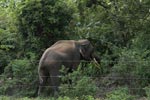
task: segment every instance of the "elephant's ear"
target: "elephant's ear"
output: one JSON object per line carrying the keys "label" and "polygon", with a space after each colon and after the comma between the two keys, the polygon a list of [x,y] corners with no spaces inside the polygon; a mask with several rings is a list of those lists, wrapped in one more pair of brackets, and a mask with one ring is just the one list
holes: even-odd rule
{"label": "elephant's ear", "polygon": [[80,46],[79,51],[82,56],[85,57],[86,53],[86,51],[88,48],[90,44],[91,43],[87,40],[79,40]]}

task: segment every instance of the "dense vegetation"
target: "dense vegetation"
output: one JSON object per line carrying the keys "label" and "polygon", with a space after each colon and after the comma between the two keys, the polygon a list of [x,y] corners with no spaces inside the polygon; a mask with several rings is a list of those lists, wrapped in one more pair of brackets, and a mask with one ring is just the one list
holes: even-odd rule
{"label": "dense vegetation", "polygon": [[[97,100],[136,100],[142,98],[150,99],[150,27],[150,0],[0,0],[0,75],[0,99],[5,100],[10,98],[5,96],[24,97],[20,100],[28,100],[34,94],[38,84],[38,79],[37,68],[40,57],[44,50],[58,40],[69,39],[89,39],[92,43],[101,59],[101,65],[98,67],[93,63],[82,62],[79,67],[78,70],[68,75],[65,74],[65,70],[62,66],[62,72],[66,76],[62,77],[62,81],[66,81],[71,78],[73,83],[71,86],[68,84],[61,84],[58,100],[95,100],[97,97]],[[50,95],[50,92],[46,91],[45,95]],[[57,98],[49,97],[44,99],[52,98],[50,99],[52,100]],[[34,100],[38,100],[41,98],[31,98]],[[82,66],[87,66],[83,68]]]}

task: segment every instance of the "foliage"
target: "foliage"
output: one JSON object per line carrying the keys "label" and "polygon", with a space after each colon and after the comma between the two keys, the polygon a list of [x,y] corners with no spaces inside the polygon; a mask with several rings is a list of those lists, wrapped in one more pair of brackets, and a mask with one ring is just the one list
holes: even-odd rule
{"label": "foliage", "polygon": [[[7,93],[11,95],[31,95],[35,92],[33,90],[37,85],[35,84],[37,81],[36,75],[37,73],[35,69],[37,69],[35,65],[33,64],[35,64],[34,60],[35,56],[36,55],[31,53],[30,56],[32,57],[29,59],[26,58],[22,59],[16,59],[11,61],[8,65],[8,66],[5,67],[4,79],[5,84],[2,86],[6,88],[2,88],[3,94]],[[30,92],[25,92],[28,91],[29,91],[30,89]],[[3,90],[4,89],[6,90]]]}
{"label": "foliage", "polygon": [[[1,61],[0,66],[0,74],[4,71],[4,67],[8,64],[10,60],[14,58],[15,55],[14,55],[12,51],[15,50],[16,50],[18,44],[17,41],[19,39],[15,38],[17,37],[17,35],[15,31],[15,26],[13,22],[14,22],[15,18],[13,12],[12,14],[12,9],[10,9],[11,7],[10,8],[4,7],[1,5],[0,8],[0,14],[1,12],[0,17],[0,56],[1,54],[0,63]],[[5,5],[5,2],[3,1],[1,1],[0,4],[2,4]],[[14,3],[12,2],[8,3],[10,4]]]}
{"label": "foliage", "polygon": [[134,100],[134,97],[130,95],[128,89],[126,88],[119,88],[117,89],[113,91],[112,91],[106,95],[106,100]]}
{"label": "foliage", "polygon": [[[13,97],[1,96],[0,95],[0,99],[3,100],[9,100],[13,99],[18,100],[81,100],[77,98],[70,98],[65,96],[56,98],[51,97],[49,98],[38,98],[40,97],[36,98],[30,98],[26,97],[22,98]],[[87,96],[86,99],[83,100],[95,100],[92,96]],[[96,99],[96,100],[100,100],[101,99]]]}
{"label": "foliage", "polygon": [[23,35],[23,37],[32,37],[37,36],[42,39],[43,42],[47,42],[51,39],[53,39],[52,42],[58,40],[56,39],[61,39],[63,35],[64,36],[67,37],[67,35],[65,32],[66,28],[69,24],[69,23],[72,18],[73,9],[67,5],[67,3],[61,0],[52,0],[48,1],[42,0],[27,0],[23,2],[21,2],[21,4],[19,6],[20,9],[17,11],[18,15],[18,27],[19,33]]}
{"label": "foliage", "polygon": [[147,99],[150,99],[150,86],[148,86],[144,88],[146,92]]}
{"label": "foliage", "polygon": [[150,36],[150,34],[145,33],[147,34],[142,33],[136,37],[132,40],[133,44],[132,47],[135,48],[145,51],[143,50],[149,50],[150,49],[150,45],[149,42],[150,44],[149,39],[148,37]]}
{"label": "foliage", "polygon": [[149,57],[145,57],[148,53],[149,55],[149,51],[144,51],[146,52],[135,50],[136,49],[131,50],[133,49],[127,50],[129,49],[123,49],[118,60],[118,63],[114,65],[113,70],[114,73],[119,73],[119,77],[123,78],[121,80],[117,80],[118,83],[119,81],[119,84],[129,83],[126,85],[128,85],[133,88],[137,88],[138,86],[138,90],[135,91],[138,93],[137,91],[139,91],[139,93],[143,94],[142,88],[143,88],[148,85],[150,76],[149,71],[150,70],[149,65]]}
{"label": "foliage", "polygon": [[[90,78],[91,77],[83,76],[79,70],[76,71],[73,71],[75,72],[68,74],[70,75],[64,75],[66,76],[62,77],[62,82],[63,80],[64,84],[61,85],[60,90],[60,94],[64,96],[65,94],[65,96],[74,97],[83,98],[81,99],[87,98],[85,97],[89,95],[94,96],[98,88],[95,83],[93,79],[92,81]],[[71,82],[69,85],[68,83],[70,82],[71,80]],[[66,81],[67,83],[65,83]],[[80,76],[82,77],[79,77]]]}
{"label": "foliage", "polygon": [[[99,70],[94,63],[85,64],[83,61],[78,70],[73,73],[68,75],[64,74],[65,75],[62,79],[64,83],[60,87],[60,94],[65,96],[57,98],[60,100],[64,99],[69,100],[75,99],[76,100],[80,99],[95,100],[94,96],[97,94],[97,84],[104,86],[109,86],[117,89],[107,94],[107,100],[120,99],[130,100],[132,97],[129,92],[130,91],[134,94],[141,96],[147,95],[149,99],[149,90],[148,88],[150,84],[149,77],[150,79],[150,67],[149,69],[150,61],[150,44],[149,39],[150,27],[150,13],[149,15],[150,4],[150,0],[116,0],[1,0],[0,4],[0,75],[3,75],[0,78],[0,94],[23,96],[31,96],[36,87],[37,81],[37,65],[43,51],[54,42],[61,39],[79,39],[86,38],[90,40],[94,46],[99,56],[101,56],[101,64]],[[114,77],[110,80],[107,80],[109,84],[105,84],[101,83],[110,75],[115,74],[119,76]],[[92,76],[97,77],[98,83],[95,82],[95,78],[88,78]],[[67,81],[72,80],[72,84],[65,83]],[[117,88],[117,86],[124,87],[130,87],[128,88]],[[7,100],[7,97],[0,97],[1,98]],[[105,78],[104,79],[100,77],[101,75]],[[29,98],[24,98],[22,99],[26,100]],[[81,66],[85,67],[83,70]]]}
{"label": "foliage", "polygon": [[8,65],[6,64],[10,62],[10,60],[14,58],[15,56],[12,51],[15,50],[17,50],[17,44],[18,46],[17,39],[14,37],[18,36],[14,33],[9,33],[9,32],[5,30],[1,30],[0,33],[0,55],[2,55],[1,59],[0,57],[0,63],[1,61],[0,66],[0,72],[1,74],[4,70],[4,66]]}

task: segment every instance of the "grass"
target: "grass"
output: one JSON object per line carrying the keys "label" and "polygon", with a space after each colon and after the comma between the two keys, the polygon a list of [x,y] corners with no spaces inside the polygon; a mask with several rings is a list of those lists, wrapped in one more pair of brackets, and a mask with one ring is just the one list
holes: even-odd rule
{"label": "grass", "polygon": [[[16,97],[4,96],[0,96],[0,100],[81,100],[81,99],[77,98],[79,97],[73,98],[73,99],[65,96],[63,97],[58,97],[57,99],[55,98],[49,97],[45,98],[39,97],[35,98],[21,97]],[[104,100],[102,99],[97,99],[99,98],[95,99],[91,96],[87,96],[87,98],[82,99],[83,100]]]}
{"label": "grass", "polygon": [[12,97],[4,96],[0,96],[0,100],[56,100],[53,98],[34,98],[22,97]]}

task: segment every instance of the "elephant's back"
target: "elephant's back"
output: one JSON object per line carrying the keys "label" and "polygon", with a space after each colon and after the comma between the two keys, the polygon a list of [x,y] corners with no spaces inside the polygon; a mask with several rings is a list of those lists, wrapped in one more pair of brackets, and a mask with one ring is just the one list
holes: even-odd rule
{"label": "elephant's back", "polygon": [[75,50],[76,48],[75,41],[73,40],[63,40],[56,42],[56,43],[49,48],[48,48],[50,52],[53,52],[54,51],[58,53],[69,53]]}
{"label": "elephant's back", "polygon": [[78,57],[76,56],[80,56],[78,53],[75,42],[74,40],[61,40],[63,41],[59,41],[55,43],[55,44],[50,47],[46,49],[42,56],[40,60],[39,65],[39,66],[43,67],[41,66],[49,66],[47,65],[55,63],[59,64],[57,63],[66,61],[70,60],[73,60],[75,55],[77,59]]}

